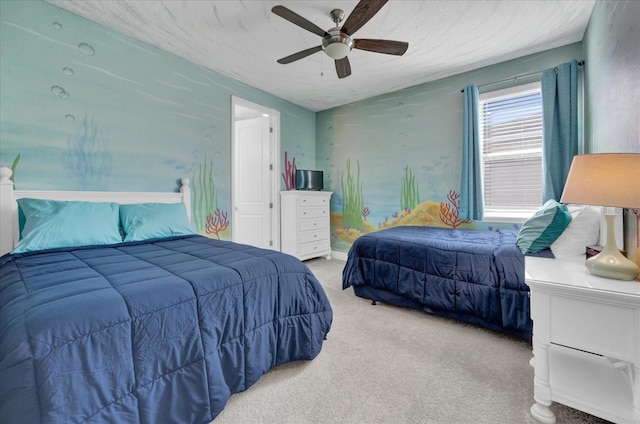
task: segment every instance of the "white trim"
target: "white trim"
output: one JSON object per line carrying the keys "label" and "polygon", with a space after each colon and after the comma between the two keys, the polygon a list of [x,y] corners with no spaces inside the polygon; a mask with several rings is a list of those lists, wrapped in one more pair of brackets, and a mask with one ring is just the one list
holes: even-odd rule
{"label": "white trim", "polygon": [[9,179],[12,173],[11,168],[1,167],[0,175],[0,256],[12,251],[19,239],[18,206],[16,200],[22,198],[30,198],[66,201],[113,202],[121,204],[148,203],[184,203],[189,220],[191,221],[191,195],[190,182],[188,178],[182,178],[180,192],[119,192],[97,191],[56,191],[34,190],[13,190],[13,184]]}
{"label": "white trim", "polygon": [[530,92],[539,91],[541,88],[541,80],[536,82],[519,85],[507,88],[484,92],[479,94],[479,102],[489,99],[493,100],[498,99],[502,97],[510,97],[514,95],[524,95]]}
{"label": "white trim", "polygon": [[346,262],[348,258],[348,253],[344,252],[332,251],[331,254],[331,258],[337,260],[344,261]]}
{"label": "white trim", "polygon": [[485,210],[482,222],[514,223],[523,223],[530,218],[537,212],[538,209],[530,211],[497,211],[493,212]]}
{"label": "white trim", "polygon": [[[279,251],[281,243],[280,234],[280,162],[281,139],[280,138],[280,111],[266,107],[232,95],[231,98],[231,137],[230,141],[231,161],[231,190],[230,195],[231,199],[231,208],[235,208],[235,192],[234,171],[235,155],[234,151],[235,129],[235,106],[238,105],[257,110],[263,114],[268,114],[270,118],[270,122],[273,129],[272,137],[273,145],[273,154],[271,160],[273,167],[273,175],[271,193],[271,200],[274,206],[272,215],[273,243],[272,249]],[[235,241],[234,223],[232,221],[231,230],[231,240]]]}

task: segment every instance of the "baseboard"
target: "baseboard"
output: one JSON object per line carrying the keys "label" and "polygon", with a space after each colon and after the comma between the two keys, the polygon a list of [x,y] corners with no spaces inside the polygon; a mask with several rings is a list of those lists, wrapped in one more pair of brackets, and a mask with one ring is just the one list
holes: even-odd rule
{"label": "baseboard", "polygon": [[346,261],[348,256],[349,255],[345,252],[332,251],[331,254],[332,259],[340,260],[342,261]]}

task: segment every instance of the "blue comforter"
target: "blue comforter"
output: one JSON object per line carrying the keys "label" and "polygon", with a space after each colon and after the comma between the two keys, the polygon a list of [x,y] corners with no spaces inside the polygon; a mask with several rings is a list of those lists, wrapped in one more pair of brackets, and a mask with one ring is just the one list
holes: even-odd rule
{"label": "blue comforter", "polygon": [[220,413],[231,394],[245,390],[274,366],[292,361],[313,359],[319,352],[332,323],[332,309],[322,288],[308,268],[297,259],[281,253],[198,236],[188,236],[153,241],[97,247],[67,249],[3,256],[0,260],[0,416],[2,423],[208,423]]}
{"label": "blue comforter", "polygon": [[449,317],[530,339],[532,327],[529,309],[529,290],[524,281],[524,257],[516,245],[517,232],[508,230],[490,231],[458,230],[441,228],[404,226],[387,229],[359,237],[351,247],[343,274],[343,290],[352,285],[357,296],[384,301]]}

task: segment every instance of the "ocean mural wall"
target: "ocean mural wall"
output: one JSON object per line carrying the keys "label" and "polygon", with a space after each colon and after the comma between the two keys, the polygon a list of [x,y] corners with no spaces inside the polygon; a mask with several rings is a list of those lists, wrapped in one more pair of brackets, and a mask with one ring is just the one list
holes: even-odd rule
{"label": "ocean mural wall", "polygon": [[[632,0],[596,2],[583,42],[585,57],[591,65],[586,68],[586,139],[591,152],[597,153],[610,152],[621,152],[640,153],[640,110],[637,105],[640,97],[640,12],[640,2]],[[630,258],[640,265],[640,210],[627,210],[625,217],[625,248]]]}
{"label": "ocean mural wall", "polygon": [[[325,172],[325,187],[333,192],[331,207],[332,250],[346,253],[354,240],[362,234],[397,225],[424,225],[455,228],[482,229],[519,229],[519,224],[507,223],[474,222],[460,219],[460,187],[461,181],[463,97],[460,89],[469,84],[484,84],[540,71],[574,59],[582,59],[581,42],[468,72],[318,113],[316,118],[317,166]],[[481,92],[532,82],[538,75],[481,88]]]}
{"label": "ocean mural wall", "polygon": [[[635,104],[640,95],[637,83],[640,57],[639,1],[597,2],[583,42],[494,65],[318,113],[310,111],[40,1],[0,1],[0,164],[13,167],[17,189],[164,191],[177,188],[180,177],[190,177],[194,191],[194,217],[198,231],[211,237],[230,239],[230,114],[231,94],[281,112],[281,189],[289,188],[292,169],[315,168],[325,170],[325,189],[335,192],[332,198],[332,249],[345,253],[358,235],[389,226],[409,224],[446,226],[460,228],[515,228],[513,224],[460,221],[458,192],[461,172],[462,108],[461,88],[470,83],[483,84],[542,70],[573,59],[584,59],[584,152],[640,151],[640,115]],[[531,79],[522,79],[490,86],[490,90],[528,83]]]}
{"label": "ocean mural wall", "polygon": [[633,0],[597,2],[590,20],[584,40],[584,52],[589,65],[586,69],[586,139],[591,152],[640,152],[640,110],[637,106],[640,98],[640,16],[640,2]]}
{"label": "ocean mural wall", "polygon": [[231,95],[280,111],[281,151],[296,157],[300,166],[311,168],[315,166],[315,113],[53,6],[39,1],[1,1],[0,6],[0,163],[14,168],[14,182],[17,189],[30,189],[144,191],[176,191],[181,177],[191,178],[194,224],[199,232],[210,237],[230,239],[230,201]]}

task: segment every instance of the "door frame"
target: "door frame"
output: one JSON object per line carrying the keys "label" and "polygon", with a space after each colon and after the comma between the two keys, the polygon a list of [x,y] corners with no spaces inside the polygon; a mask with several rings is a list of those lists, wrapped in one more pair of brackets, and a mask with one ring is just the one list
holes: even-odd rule
{"label": "door frame", "polygon": [[[252,109],[259,115],[267,114],[270,119],[270,125],[273,130],[270,134],[271,142],[273,146],[272,156],[269,161],[273,166],[271,173],[270,196],[273,206],[271,220],[273,243],[272,249],[280,251],[280,194],[280,147],[281,143],[280,136],[280,111],[266,107],[232,95],[231,98],[231,138],[230,143],[231,149],[231,199],[232,217],[236,204],[235,199],[236,195],[235,178],[235,139],[236,105]],[[233,242],[236,239],[235,228],[235,223],[232,222],[231,229],[231,238]]]}

